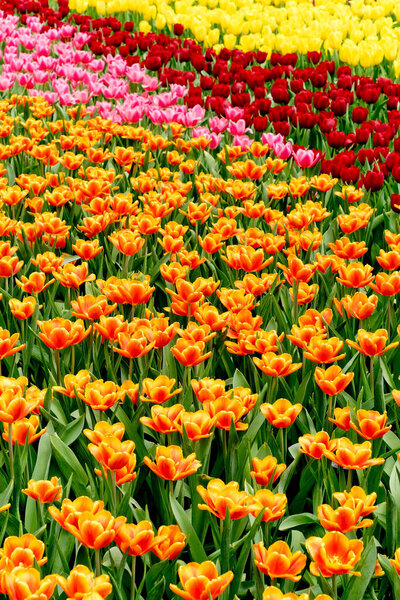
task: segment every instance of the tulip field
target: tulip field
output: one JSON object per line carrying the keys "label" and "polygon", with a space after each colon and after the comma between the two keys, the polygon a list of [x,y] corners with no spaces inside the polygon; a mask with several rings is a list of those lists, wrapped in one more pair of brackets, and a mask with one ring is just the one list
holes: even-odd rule
{"label": "tulip field", "polygon": [[400,600],[400,5],[393,0],[149,0],[0,0],[0,597],[12,600],[377,600]]}

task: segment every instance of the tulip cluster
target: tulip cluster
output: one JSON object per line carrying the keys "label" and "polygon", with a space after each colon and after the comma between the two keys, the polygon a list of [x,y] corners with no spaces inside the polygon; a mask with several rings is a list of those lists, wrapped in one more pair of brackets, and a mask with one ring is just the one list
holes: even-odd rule
{"label": "tulip cluster", "polygon": [[[3,469],[0,479],[0,592],[13,600],[68,598],[75,600],[184,598],[190,600],[258,598],[265,600],[352,599],[396,597],[400,567],[398,484],[400,341],[400,239],[398,217],[400,198],[399,85],[384,75],[388,60],[398,58],[394,3],[277,6],[267,3],[258,27],[252,10],[209,2],[199,10],[193,5],[92,3],[91,12],[133,11],[132,21],[70,13],[64,1],[55,10],[44,1],[0,2],[0,50],[2,58],[0,117],[0,458]],[[330,28],[339,8],[350,17],[351,28]],[[354,65],[379,65],[380,72],[340,64],[339,57]],[[296,37],[285,32],[298,19]],[[324,14],[327,29],[314,31]]]}

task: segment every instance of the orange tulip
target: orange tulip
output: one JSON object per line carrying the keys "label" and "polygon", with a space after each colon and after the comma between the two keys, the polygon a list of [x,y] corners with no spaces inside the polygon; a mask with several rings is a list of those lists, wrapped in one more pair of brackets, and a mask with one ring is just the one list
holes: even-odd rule
{"label": "orange tulip", "polygon": [[348,500],[347,502],[335,510],[331,506],[327,504],[320,505],[318,508],[318,516],[323,528],[329,531],[337,531],[343,533],[347,533],[355,530],[373,525],[373,521],[370,519],[365,519],[359,522],[358,522],[361,516],[363,506],[362,503],[357,503],[353,500]]}
{"label": "orange tulip", "polygon": [[181,415],[180,421],[177,425],[179,431],[182,435],[184,428],[186,433],[186,434],[191,441],[197,441],[201,439],[207,438],[212,435],[212,430],[216,423],[218,418],[217,416],[211,417],[207,411],[203,410],[200,410],[195,412],[188,412],[184,411]]}
{"label": "orange tulip", "polygon": [[141,249],[145,243],[145,239],[141,237],[139,233],[128,229],[120,229],[122,230],[114,231],[111,235],[107,236],[110,241],[118,251],[126,256],[132,256],[138,253]]}
{"label": "orange tulip", "polygon": [[247,272],[263,271],[273,260],[272,257],[264,260],[264,251],[261,249],[255,249],[250,246],[240,245],[230,245],[226,247],[226,256],[221,253],[221,257],[227,264],[230,268],[237,270],[241,269]]}
{"label": "orange tulip", "polygon": [[127,358],[132,359],[142,357],[152,350],[155,344],[152,338],[151,332],[143,328],[131,333],[129,331],[125,332],[118,332],[118,341],[119,347],[114,346],[112,350]]}
{"label": "orange tulip", "polygon": [[[309,600],[309,594],[305,593],[298,595],[292,592],[286,592],[288,593],[283,592],[278,588],[274,586],[268,586],[263,593],[262,600]],[[324,599],[320,598],[319,600],[328,600],[328,596]],[[329,600],[333,600],[330,597]]]}
{"label": "orange tulip", "polygon": [[25,293],[30,294],[37,294],[42,292],[55,281],[54,278],[49,281],[45,283],[46,278],[46,274],[43,272],[33,272],[28,278],[24,276],[21,277],[21,281],[16,278],[16,283]]}
{"label": "orange tulip", "polygon": [[372,449],[369,440],[361,444],[353,444],[348,438],[343,437],[336,440],[336,446],[335,453],[331,450],[327,450],[324,455],[336,464],[346,469],[363,470],[371,466],[382,464],[386,460],[383,458],[371,458]]}
{"label": "orange tulip", "polygon": [[19,333],[12,334],[6,329],[0,328],[0,360],[13,355],[25,348],[26,344],[23,344],[19,346],[16,346],[19,338]]}
{"label": "orange tulip", "polygon": [[306,434],[299,438],[300,448],[300,452],[301,452],[315,459],[319,459],[323,456],[325,456],[327,452],[331,452],[335,450],[337,444],[337,440],[331,440],[328,434],[324,431],[320,431],[315,434]]}
{"label": "orange tulip", "polygon": [[[37,303],[35,297],[31,296],[27,296],[21,301],[15,298],[10,298],[9,303],[10,309],[14,317],[18,319],[24,320],[32,316],[34,312]],[[42,308],[41,304],[38,309]]]}
{"label": "orange tulip", "polygon": [[341,368],[337,365],[333,365],[325,369],[318,367],[316,368],[314,376],[317,384],[323,392],[329,395],[336,395],[342,392],[353,379],[354,377],[354,373],[343,373]]}
{"label": "orange tulip", "polygon": [[286,428],[293,424],[293,423],[302,409],[302,405],[298,404],[292,405],[290,401],[281,397],[272,404],[265,403],[260,406],[261,411],[269,423],[278,428]]}
{"label": "orange tulip", "polygon": [[219,396],[213,400],[205,400],[203,403],[203,408],[211,418],[216,418],[215,427],[221,429],[230,430],[232,423],[234,424],[236,430],[244,430],[248,428],[248,424],[240,422],[240,420],[248,411],[241,401],[237,398],[228,394],[223,396]]}
{"label": "orange tulip", "polygon": [[67,578],[61,576],[57,576],[57,582],[66,594],[68,600],[82,600],[83,598],[94,597],[104,599],[112,593],[112,586],[109,580],[109,576],[105,574],[95,577],[88,567],[84,565],[76,565],[70,572]]}
{"label": "orange tulip", "polygon": [[295,282],[300,282],[307,283],[313,276],[318,265],[304,264],[298,257],[293,255],[288,255],[288,267],[278,262],[276,266],[280,267],[283,271],[286,279],[291,286]]}
{"label": "orange tulip", "polygon": [[335,243],[329,243],[329,246],[336,256],[338,256],[341,258],[349,260],[359,258],[365,254],[369,250],[366,246],[365,242],[351,242],[348,237],[343,237],[339,239],[336,239]]}
{"label": "orange tulip", "polygon": [[62,486],[58,484],[58,478],[55,476],[48,480],[29,480],[27,489],[21,491],[36,501],[38,501],[41,503],[52,503],[59,500],[61,498],[62,490]]}
{"label": "orange tulip", "polygon": [[394,342],[385,347],[388,339],[388,333],[386,329],[379,329],[374,332],[368,332],[363,329],[358,329],[358,344],[351,340],[346,339],[347,344],[365,355],[370,357],[379,356],[385,353],[390,349],[398,346],[400,342]]}
{"label": "orange tulip", "polygon": [[257,367],[269,376],[278,377],[284,377],[296,371],[302,367],[302,363],[292,363],[292,357],[289,353],[277,354],[269,352],[262,355],[261,359],[254,357],[253,360]]}
{"label": "orange tulip", "polygon": [[169,317],[164,317],[161,316],[157,317],[152,317],[149,322],[151,331],[151,335],[153,339],[155,348],[161,348],[169,344],[175,336],[180,323],[175,322],[170,323]]}
{"label": "orange tulip", "polygon": [[238,519],[248,515],[255,506],[254,500],[251,495],[244,491],[239,491],[239,484],[235,481],[226,484],[220,479],[212,479],[208,482],[207,489],[202,486],[197,486],[197,490],[205,504],[199,504],[198,507],[202,510],[206,510],[210,512],[220,519],[224,519],[228,508],[229,514],[231,520]]}
{"label": "orange tulip", "polygon": [[151,551],[161,560],[173,560],[181,553],[186,544],[186,537],[177,525],[172,525],[166,526],[164,525],[159,527],[157,534],[159,541],[154,544]]}
{"label": "orange tulip", "polygon": [[[310,303],[314,298],[318,291],[319,287],[317,284],[308,285],[307,283],[303,282],[299,282],[298,287],[297,303],[299,306]],[[294,289],[290,287],[289,292],[292,301],[294,301]]]}
{"label": "orange tulip", "polygon": [[339,532],[328,532],[323,538],[315,537],[311,537],[306,540],[306,547],[312,559],[310,566],[311,573],[316,576],[330,577],[339,574],[343,574],[362,575],[353,570],[360,559],[363,548],[363,542],[356,539],[349,540],[345,535]]}
{"label": "orange tulip", "polygon": [[78,289],[83,283],[92,281],[96,278],[94,274],[89,275],[88,268],[88,264],[84,262],[76,267],[73,263],[68,263],[63,266],[58,272],[54,271],[53,276],[59,281],[62,286],[70,288],[74,288]]}
{"label": "orange tulip", "polygon": [[283,472],[286,468],[286,464],[279,464],[276,458],[272,456],[267,456],[262,459],[256,457],[252,459],[252,464],[253,470],[249,473],[255,480],[258,484],[264,486],[268,486],[271,481],[274,483]]}
{"label": "orange tulip", "polygon": [[124,319],[123,315],[116,315],[110,317],[100,316],[100,320],[99,323],[93,323],[94,327],[97,332],[101,337],[102,344],[106,338],[109,342],[116,342],[118,339],[118,334],[123,332],[127,332],[128,328],[128,322]]}
{"label": "orange tulip", "polygon": [[97,239],[90,240],[82,239],[78,239],[75,244],[72,244],[72,250],[84,261],[88,261],[94,258],[102,251],[103,247],[99,245],[99,240]]}
{"label": "orange tulip", "polygon": [[151,418],[145,416],[140,418],[140,422],[144,425],[160,433],[168,434],[173,432],[180,431],[180,424],[184,408],[182,404],[176,404],[170,407],[165,407],[158,405],[151,406]]}
{"label": "orange tulip", "polygon": [[378,303],[378,297],[375,295],[368,297],[363,292],[357,292],[352,296],[347,295],[341,298],[341,300],[334,299],[335,306],[341,316],[343,315],[343,308],[344,308],[348,316],[357,318],[361,320],[367,318],[372,315],[376,308]]}
{"label": "orange tulip", "polygon": [[300,573],[304,568],[306,564],[306,556],[301,552],[297,550],[293,555],[287,543],[283,541],[277,541],[266,549],[263,542],[258,543],[253,546],[255,557],[255,564],[261,572],[269,576],[273,579],[278,578],[289,579],[295,582],[301,579]]}
{"label": "orange tulip", "polygon": [[82,392],[78,391],[78,396],[87,404],[92,407],[93,410],[107,410],[116,404],[121,398],[121,390],[114,382],[101,379],[87,384]]}
{"label": "orange tulip", "polygon": [[178,279],[184,279],[189,271],[189,267],[183,266],[179,263],[175,262],[171,262],[168,264],[164,264],[160,266],[160,274],[167,282],[171,283],[176,284]]}
{"label": "orange tulip", "polygon": [[381,249],[377,258],[377,260],[381,267],[388,270],[394,270],[400,268],[400,254],[397,250],[393,250],[386,253],[383,249]]}
{"label": "orange tulip", "polygon": [[396,572],[400,575],[400,548],[399,548],[395,550],[395,555],[394,559],[390,559],[390,564],[395,568]]}
{"label": "orange tulip", "polygon": [[328,419],[338,427],[349,432],[351,423],[350,407],[347,406],[343,408],[334,408],[334,418],[330,418]]}
{"label": "orange tulip", "polygon": [[172,481],[182,479],[196,472],[201,465],[200,461],[196,460],[196,455],[193,453],[184,458],[182,450],[179,446],[171,445],[167,447],[163,446],[157,446],[156,452],[155,463],[149,457],[145,456],[143,460],[146,465],[160,478]]}
{"label": "orange tulip", "polygon": [[17,256],[5,256],[0,258],[0,277],[7,278],[11,277],[11,275],[15,275],[22,267],[24,263],[23,260],[19,261]]}
{"label": "orange tulip", "polygon": [[11,570],[15,567],[22,566],[26,568],[32,567],[36,562],[38,566],[43,566],[47,561],[47,559],[44,555],[45,547],[43,542],[39,540],[32,534],[28,533],[21,536],[20,537],[14,536],[7,537],[4,542],[1,554],[0,562],[1,566],[7,570]]}
{"label": "orange tulip", "polygon": [[158,404],[162,404],[181,392],[183,388],[179,388],[172,393],[172,389],[176,383],[176,379],[170,379],[165,375],[160,375],[155,379],[145,378],[143,381],[143,395],[139,398],[143,401]]}
{"label": "orange tulip", "polygon": [[71,314],[80,319],[87,319],[91,321],[98,319],[102,316],[106,317],[117,308],[117,304],[108,305],[106,296],[102,295],[95,297],[91,294],[83,296],[78,296],[76,301],[71,301]]}
{"label": "orange tulip", "polygon": [[125,426],[120,422],[115,422],[113,425],[106,421],[100,421],[95,424],[94,430],[86,429],[83,430],[84,435],[94,444],[97,445],[101,444],[106,438],[112,437],[116,438],[121,441],[125,431]]}
{"label": "orange tulip", "polygon": [[91,330],[91,326],[85,331],[83,320],[79,319],[75,322],[59,317],[46,321],[36,321],[40,329],[39,337],[49,348],[57,350],[63,349],[81,342],[88,336]]}
{"label": "orange tulip", "polygon": [[46,431],[46,427],[38,432],[39,424],[39,417],[36,415],[32,415],[28,418],[23,418],[11,423],[3,422],[4,432],[1,437],[7,441],[9,438],[9,427],[11,427],[11,431],[12,443],[13,445],[17,444],[23,447],[26,443],[31,444],[41,437]]}
{"label": "orange tulip", "polygon": [[272,522],[280,519],[285,514],[287,503],[287,498],[285,494],[279,493],[274,494],[274,493],[267,489],[257,490],[253,498],[258,508],[252,510],[253,516],[257,517],[261,510],[264,510],[262,518],[262,522]]}
{"label": "orange tulip", "polygon": [[[126,482],[131,481],[136,478],[136,473],[133,472],[136,465],[136,456],[134,453],[135,443],[129,440],[122,442],[117,436],[107,435],[97,444],[89,444],[88,448],[90,452],[101,465],[107,476],[107,472],[110,471],[114,474],[115,480],[117,485],[121,485]],[[95,468],[95,472],[98,476],[102,476],[102,470]]]}
{"label": "orange tulip", "polygon": [[221,288],[223,289],[217,291],[217,295],[224,307],[228,310],[233,313],[238,313],[244,309],[252,310],[254,308],[258,305],[255,301],[255,297],[251,294],[246,294],[245,290],[234,290],[226,288]]}
{"label": "orange tulip", "polygon": [[370,282],[369,287],[379,294],[385,296],[392,296],[398,294],[400,291],[400,271],[393,271],[389,273],[385,273],[381,272],[376,275],[374,283]]}
{"label": "orange tulip", "polygon": [[64,257],[58,257],[52,252],[45,252],[42,254],[37,254],[35,258],[31,258],[31,263],[39,268],[39,270],[45,273],[52,273],[55,269],[57,272],[62,265],[64,261]]}
{"label": "orange tulip", "polygon": [[[22,391],[11,386],[0,394],[0,421],[4,424],[12,424],[25,418],[31,412],[37,408],[41,402],[42,398],[36,394],[22,396]],[[13,430],[13,436],[18,444],[17,439],[21,440],[21,436],[25,439],[29,432],[33,435],[32,425],[35,431],[38,425],[34,419],[32,421],[24,422],[21,428]]]}
{"label": "orange tulip", "polygon": [[313,325],[309,325],[302,327],[298,327],[297,325],[293,325],[291,329],[291,335],[287,335],[287,337],[293,344],[302,349],[306,349],[310,342],[312,338],[318,336],[323,339],[327,337],[327,333],[325,331],[318,328]]}
{"label": "orange tulip", "polygon": [[21,566],[17,566],[12,571],[5,574],[5,592],[11,600],[29,600],[39,598],[42,600],[48,600],[52,594],[57,583],[57,575],[50,575],[42,579],[38,570],[34,568],[28,568]]}
{"label": "orange tulip", "polygon": [[211,356],[212,352],[210,351],[204,354],[203,353],[205,349],[205,343],[201,341],[197,342],[192,342],[192,341],[179,338],[176,343],[171,349],[172,353],[178,361],[186,367],[191,367],[201,363]]}
{"label": "orange tulip", "polygon": [[361,199],[364,195],[363,191],[358,189],[353,186],[349,185],[350,186],[343,186],[341,192],[335,192],[335,194],[343,199],[347,200],[347,202],[352,203],[356,202]]}
{"label": "orange tulip", "polygon": [[60,386],[54,386],[53,390],[58,392],[71,398],[75,398],[76,396],[75,392],[83,393],[86,386],[90,381],[91,377],[90,372],[86,370],[80,370],[76,375],[72,374],[67,374],[64,378],[64,387]]}
{"label": "orange tulip", "polygon": [[378,411],[361,409],[357,411],[357,419],[359,427],[350,422],[350,427],[365,439],[370,440],[382,437],[390,430],[392,426],[386,426],[387,416],[386,410],[382,415]]}
{"label": "orange tulip", "polygon": [[216,307],[209,303],[205,302],[193,313],[193,316],[199,323],[204,325],[208,325],[212,331],[220,331],[226,327],[229,313],[226,312],[221,314]]}
{"label": "orange tulip", "polygon": [[374,278],[372,274],[373,268],[372,266],[358,262],[353,262],[346,265],[342,265],[339,270],[340,277],[336,277],[337,281],[347,287],[356,288],[360,288],[364,287],[372,282]]}
{"label": "orange tulip", "polygon": [[209,560],[202,563],[193,562],[179,566],[178,575],[183,588],[182,590],[172,583],[169,588],[177,595],[187,600],[207,600],[211,598],[213,600],[217,597],[228,587],[234,576],[233,572],[229,571],[219,576],[215,564]]}
{"label": "orange tulip", "polygon": [[339,502],[340,506],[345,506],[349,504],[349,502],[356,506],[360,505],[361,509],[360,516],[363,517],[367,516],[379,508],[374,505],[377,498],[376,492],[372,492],[371,494],[366,494],[362,488],[358,486],[353,486],[350,491],[338,492],[334,493],[333,495],[338,502]]}
{"label": "orange tulip", "polygon": [[73,501],[66,499],[62,500],[61,511],[54,506],[50,506],[48,510],[53,518],[65,529],[77,538],[79,542],[89,548],[98,549],[107,546],[113,542],[119,529],[126,521],[126,517],[120,517],[114,518],[109,511],[103,510],[103,502],[99,501],[94,502],[86,497],[80,497]]}
{"label": "orange tulip", "polygon": [[305,348],[304,357],[314,362],[327,364],[342,359],[347,355],[345,353],[339,354],[339,353],[343,347],[343,341],[339,340],[339,338],[335,337],[325,339],[321,336],[315,336],[310,341],[307,347]]}
{"label": "orange tulip", "polygon": [[125,523],[118,529],[115,539],[117,545],[123,553],[127,552],[131,556],[140,556],[152,550],[154,546],[163,540],[154,535],[152,524],[148,521],[144,520],[137,524]]}

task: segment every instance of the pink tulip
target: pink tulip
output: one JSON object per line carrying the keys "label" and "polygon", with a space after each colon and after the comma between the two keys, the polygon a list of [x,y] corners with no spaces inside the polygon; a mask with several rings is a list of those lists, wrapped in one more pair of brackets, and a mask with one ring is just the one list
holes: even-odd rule
{"label": "pink tulip", "polygon": [[313,166],[317,163],[319,159],[319,154],[315,155],[313,150],[311,149],[306,150],[306,149],[299,148],[297,151],[292,153],[295,162],[299,167],[304,168],[308,168]]}

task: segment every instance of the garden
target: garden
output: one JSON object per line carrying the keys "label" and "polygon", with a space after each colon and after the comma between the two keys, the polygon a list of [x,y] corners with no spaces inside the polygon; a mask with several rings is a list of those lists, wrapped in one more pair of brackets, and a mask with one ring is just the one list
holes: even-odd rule
{"label": "garden", "polygon": [[400,600],[400,6],[393,0],[149,0],[0,0],[0,595],[11,600],[319,600]]}

